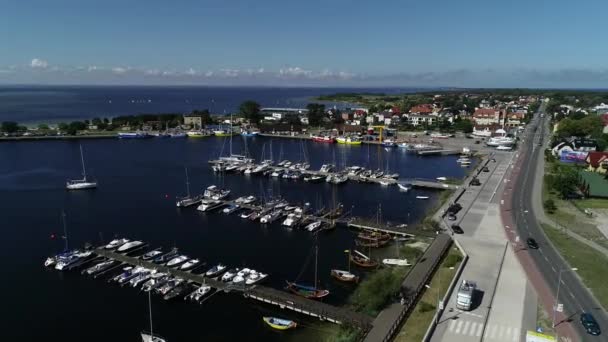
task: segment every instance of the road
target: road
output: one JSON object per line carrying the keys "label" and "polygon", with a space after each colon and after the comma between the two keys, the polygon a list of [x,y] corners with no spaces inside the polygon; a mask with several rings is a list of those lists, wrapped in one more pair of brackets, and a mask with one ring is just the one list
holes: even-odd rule
{"label": "road", "polygon": [[[541,119],[537,114],[524,138],[528,143],[522,144],[522,159],[517,179],[512,189],[510,203],[506,203],[505,207],[510,206],[511,212],[519,238],[519,250],[529,255],[536,265],[537,271],[544,280],[544,284],[549,287],[552,293],[551,297],[554,301],[560,270],[569,270],[561,272],[562,280],[559,295],[559,303],[563,303],[565,315],[558,315],[558,332],[566,336],[574,330],[579,336],[578,340],[575,336],[573,340],[592,341],[608,341],[608,318],[605,311],[595,300],[574,272],[568,269],[577,266],[567,264],[546,237],[536,218],[535,211],[543,208],[535,208],[533,197],[534,190],[540,189],[538,182],[542,182],[542,176],[535,174],[544,170],[537,170],[538,158],[543,158],[543,145],[547,140],[547,119]],[[584,311],[592,312],[604,332],[601,336],[595,337],[587,335],[579,321],[579,314]],[[525,250],[525,240],[529,237],[536,239],[540,247],[538,250]],[[538,125],[538,130],[533,128]],[[572,320],[568,324],[568,319]],[[559,339],[563,341],[568,339]],[[542,297],[542,293],[538,295]]]}

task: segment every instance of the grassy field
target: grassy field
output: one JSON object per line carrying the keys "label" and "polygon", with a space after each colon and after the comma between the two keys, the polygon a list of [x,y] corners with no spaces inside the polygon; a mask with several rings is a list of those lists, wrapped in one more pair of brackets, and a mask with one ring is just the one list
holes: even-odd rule
{"label": "grassy field", "polygon": [[425,291],[418,303],[394,340],[400,342],[416,342],[421,341],[436,312],[437,300],[438,297],[442,299],[446,292],[460,264],[459,260],[455,265],[453,256],[462,256],[456,247],[452,247],[450,251],[433,277],[430,284],[430,288]]}
{"label": "grassy field", "polygon": [[587,198],[589,199],[576,200],[576,205],[577,205],[583,208],[598,209],[608,209],[608,199]]}
{"label": "grassy field", "polygon": [[608,257],[567,236],[567,235],[551,226],[543,224],[543,228],[546,234],[559,251],[562,256],[567,260],[570,266],[578,268],[577,274],[581,277],[586,286],[591,290],[604,308],[608,308],[608,286],[606,286],[606,275],[608,272]]}

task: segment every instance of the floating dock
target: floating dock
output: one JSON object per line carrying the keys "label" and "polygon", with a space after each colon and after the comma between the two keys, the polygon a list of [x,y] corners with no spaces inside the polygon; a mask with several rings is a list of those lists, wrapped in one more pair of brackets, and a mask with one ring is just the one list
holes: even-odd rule
{"label": "floating dock", "polygon": [[371,317],[343,308],[334,306],[321,302],[312,300],[286,292],[259,285],[237,285],[220,281],[187,271],[167,267],[143,260],[137,257],[121,254],[101,248],[97,248],[93,251],[98,256],[120,261],[122,265],[141,266],[151,269],[155,269],[161,272],[199,284],[205,284],[213,288],[227,292],[234,291],[242,292],[244,297],[254,299],[286,309],[291,310],[337,324],[347,324],[354,325],[366,331],[370,329],[373,321]]}

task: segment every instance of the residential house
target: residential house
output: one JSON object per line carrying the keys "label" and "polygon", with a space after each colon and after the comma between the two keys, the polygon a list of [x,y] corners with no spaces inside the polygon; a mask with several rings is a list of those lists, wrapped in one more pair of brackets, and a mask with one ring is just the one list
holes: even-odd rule
{"label": "residential house", "polygon": [[492,108],[477,108],[473,114],[473,120],[476,125],[486,125],[501,124],[501,117],[502,111],[498,109]]}
{"label": "residential house", "polygon": [[187,115],[183,115],[184,126],[185,125],[189,126],[187,127],[196,128],[201,128],[202,126],[202,116],[200,115],[186,114]]}
{"label": "residential house", "polygon": [[414,114],[410,114],[408,117],[408,123],[413,126],[417,126],[427,124],[425,125],[431,126],[437,122],[438,118],[435,116],[430,115]]}
{"label": "residential house", "polygon": [[525,114],[524,112],[518,111],[516,112],[512,112],[507,114],[506,117],[504,124],[509,127],[515,127],[519,126],[524,122]]}
{"label": "residential house", "polygon": [[413,114],[429,114],[434,113],[436,109],[434,105],[432,104],[421,104],[412,107],[409,112]]}
{"label": "residential house", "polygon": [[606,114],[601,114],[600,117],[602,121],[604,127],[603,128],[603,132],[604,134],[608,134],[608,113],[604,113]]}
{"label": "residential house", "polygon": [[608,152],[589,152],[587,155],[586,162],[588,166],[588,170],[594,172],[605,174],[608,169]]}

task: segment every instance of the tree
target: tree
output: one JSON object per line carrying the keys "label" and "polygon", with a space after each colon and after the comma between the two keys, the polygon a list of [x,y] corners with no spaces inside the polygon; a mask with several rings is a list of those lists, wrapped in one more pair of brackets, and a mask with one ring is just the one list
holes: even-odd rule
{"label": "tree", "polygon": [[7,121],[6,122],[2,122],[1,126],[1,130],[6,133],[15,133],[19,131],[19,126],[17,122]]}
{"label": "tree", "polygon": [[311,103],[307,105],[309,125],[314,126],[320,126],[322,122],[325,117],[325,104]]}
{"label": "tree", "polygon": [[249,100],[242,103],[239,107],[239,113],[246,119],[253,123],[257,123],[261,120],[260,109],[261,108],[260,104],[254,101]]}
{"label": "tree", "polygon": [[579,182],[579,178],[577,173],[575,169],[569,166],[564,166],[558,165],[551,182],[554,190],[560,194],[561,198],[568,198],[568,196],[576,192]]}
{"label": "tree", "polygon": [[62,123],[58,123],[57,126],[59,130],[64,132],[68,130],[69,126],[67,123],[60,122]]}
{"label": "tree", "polygon": [[39,124],[38,126],[38,130],[40,130],[44,131],[49,130],[49,126],[46,124]]}
{"label": "tree", "polygon": [[550,214],[553,214],[557,208],[553,200],[551,199],[547,199],[544,203],[544,207],[546,211]]}

